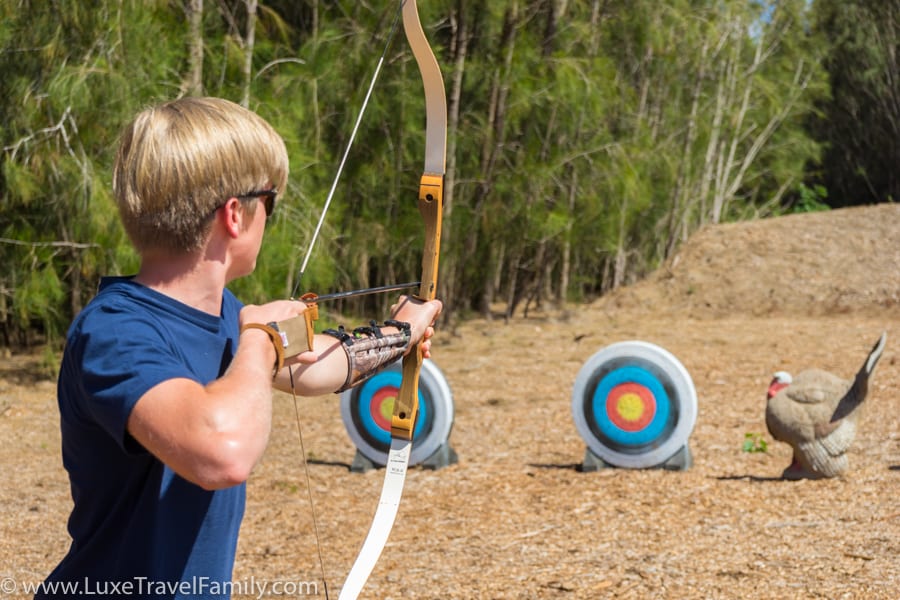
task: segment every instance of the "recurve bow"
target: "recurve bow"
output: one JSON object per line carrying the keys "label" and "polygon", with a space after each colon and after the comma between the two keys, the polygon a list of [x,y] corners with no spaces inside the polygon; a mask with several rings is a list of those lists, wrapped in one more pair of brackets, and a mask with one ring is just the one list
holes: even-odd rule
{"label": "recurve bow", "polygon": [[[402,13],[404,31],[418,65],[424,86],[426,117],[426,133],[424,171],[420,180],[417,203],[425,228],[422,268],[418,298],[432,301],[436,296],[443,202],[443,190],[446,156],[447,116],[445,90],[440,68],[422,28],[415,0],[403,0]],[[396,518],[408,467],[419,400],[418,385],[423,356],[421,345],[404,357],[402,364],[402,383],[392,412],[391,443],[380,500],[369,531],[358,556],[341,590],[340,599],[355,599],[361,591],[373,569],[385,545]]]}

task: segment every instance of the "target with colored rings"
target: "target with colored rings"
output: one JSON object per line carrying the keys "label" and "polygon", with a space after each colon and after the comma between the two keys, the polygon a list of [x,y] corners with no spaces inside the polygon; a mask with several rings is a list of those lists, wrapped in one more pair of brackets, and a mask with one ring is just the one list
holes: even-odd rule
{"label": "target with colored rings", "polygon": [[[393,407],[402,382],[401,362],[397,361],[358,386],[342,392],[340,403],[342,419],[349,436],[356,446],[358,451],[376,465],[384,466],[387,462],[391,441],[390,427]],[[448,441],[454,418],[454,408],[451,392],[442,373],[432,360],[424,360],[419,379],[419,409],[414,429],[410,465],[415,465],[425,460]]]}
{"label": "target with colored rings", "polygon": [[645,468],[660,465],[685,446],[696,422],[697,410],[696,392],[690,376],[682,364],[671,353],[660,347],[643,341],[627,341],[610,345],[589,358],[577,375],[573,390],[572,411],[577,429],[591,451],[610,465],[629,468]]}

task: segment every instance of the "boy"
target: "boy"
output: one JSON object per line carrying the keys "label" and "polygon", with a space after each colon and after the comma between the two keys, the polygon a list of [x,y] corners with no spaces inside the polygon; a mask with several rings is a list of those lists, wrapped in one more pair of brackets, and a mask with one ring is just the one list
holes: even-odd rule
{"label": "boy", "polygon": [[142,261],[135,277],[103,278],[98,294],[71,325],[58,381],[63,463],[69,475],[74,505],[68,524],[72,547],[35,597],[89,595],[156,596],[164,588],[164,597],[211,596],[216,589],[228,590],[245,501],[246,479],[266,448],[271,424],[273,387],[289,391],[291,367],[297,394],[318,395],[352,386],[423,341],[427,357],[433,322],[442,309],[439,301],[424,303],[404,298],[393,308],[393,320],[380,329],[379,351],[361,358],[348,336],[315,335],[313,350],[285,360],[265,324],[295,317],[307,309],[301,301],[283,300],[257,306],[240,304],[225,285],[253,271],[267,221],[287,180],[289,159],[282,139],[263,118],[233,103],[213,98],[182,98],[144,111],[124,130],[114,169],[114,190],[123,224]]}

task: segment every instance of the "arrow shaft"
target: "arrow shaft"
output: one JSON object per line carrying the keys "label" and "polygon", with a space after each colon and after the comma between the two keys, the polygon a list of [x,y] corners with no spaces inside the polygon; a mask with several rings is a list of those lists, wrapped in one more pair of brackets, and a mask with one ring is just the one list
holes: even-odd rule
{"label": "arrow shaft", "polygon": [[339,292],[314,297],[309,299],[314,302],[320,302],[353,297],[372,294],[403,290],[420,286],[420,281],[387,285],[349,291]]}

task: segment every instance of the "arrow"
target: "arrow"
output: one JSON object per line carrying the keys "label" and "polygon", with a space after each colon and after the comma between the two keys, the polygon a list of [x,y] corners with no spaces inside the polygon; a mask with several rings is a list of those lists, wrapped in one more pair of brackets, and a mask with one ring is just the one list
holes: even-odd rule
{"label": "arrow", "polygon": [[304,294],[300,299],[305,301],[320,302],[346,298],[372,294],[381,293],[413,288],[420,286],[420,281],[386,285],[350,291],[339,292],[318,296],[312,293]]}

